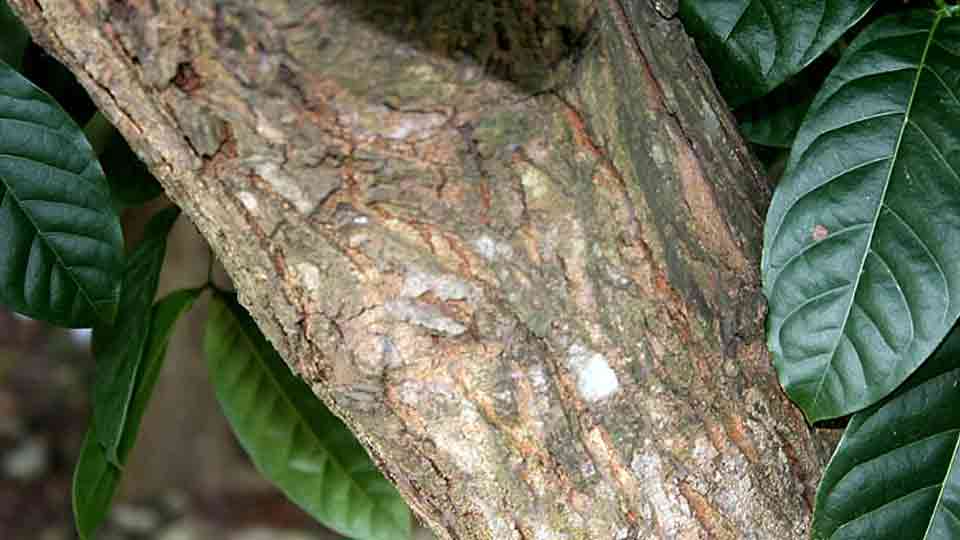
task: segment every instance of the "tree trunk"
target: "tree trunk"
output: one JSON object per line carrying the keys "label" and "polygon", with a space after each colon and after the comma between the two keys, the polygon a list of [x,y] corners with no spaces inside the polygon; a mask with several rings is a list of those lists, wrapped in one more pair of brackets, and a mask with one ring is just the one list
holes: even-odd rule
{"label": "tree trunk", "polygon": [[758,270],[763,214],[770,191],[676,14],[676,0],[11,0],[36,39],[69,66],[212,245],[263,331],[291,365],[351,427],[423,521],[446,539],[799,539],[805,537],[816,482],[829,451],[828,440],[813,433],[781,393],[765,350]]}

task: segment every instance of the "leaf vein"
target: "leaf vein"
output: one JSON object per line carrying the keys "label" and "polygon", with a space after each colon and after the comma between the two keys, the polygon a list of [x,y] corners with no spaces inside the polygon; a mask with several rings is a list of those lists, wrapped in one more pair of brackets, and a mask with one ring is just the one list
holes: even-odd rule
{"label": "leaf vein", "polygon": [[841,125],[832,127],[819,133],[806,145],[804,149],[799,155],[794,163],[799,163],[805,159],[814,146],[823,138],[840,130],[848,129],[865,122],[886,117],[904,114],[903,110],[893,110],[873,114],[859,118]]}
{"label": "leaf vein", "polygon": [[947,91],[947,92],[954,101],[956,103],[960,104],[960,100],[955,92],[946,82],[942,77],[939,72],[934,69],[929,65],[925,65],[924,68],[931,73],[943,89]]}
{"label": "leaf vein", "polygon": [[[871,251],[881,208],[885,201],[893,173],[895,162],[900,153],[904,136],[916,96],[922,70],[918,68],[915,74],[911,91],[906,102],[906,111],[904,115],[904,121],[901,125],[894,148],[892,161],[888,169],[882,192],[880,196],[870,231],[870,237],[860,262],[857,273],[858,278],[856,286],[859,290],[860,282],[858,277],[862,275],[867,256]],[[918,65],[920,67],[925,64],[931,43],[940,19],[939,15],[934,21],[929,31]],[[811,412],[815,410],[819,401],[822,386],[825,380],[828,370],[825,370],[810,408]],[[841,326],[846,328],[853,302],[848,305],[847,313]],[[908,311],[911,317],[911,327],[915,324],[908,304]],[[834,350],[834,354],[841,341],[837,340]],[[830,360],[831,367],[835,355],[831,353]],[[911,343],[913,338],[913,334],[911,329]]]}
{"label": "leaf vein", "polygon": [[927,244],[914,229],[898,212],[888,205],[882,204],[884,210],[885,210],[902,224],[918,243],[936,267],[939,275],[943,283],[943,289],[946,299],[944,310],[941,317],[941,321],[945,321],[952,300],[947,277],[942,265]]}
{"label": "leaf vein", "polygon": [[920,125],[911,119],[908,119],[908,124],[913,127],[921,134],[925,141],[931,148],[936,156],[946,167],[952,174],[955,180],[960,184],[960,174],[944,157],[939,148]]}
{"label": "leaf vein", "polygon": [[775,47],[773,53],[773,57],[768,68],[764,70],[764,77],[768,78],[771,72],[775,70],[782,57],[781,52],[781,48],[784,41],[782,37],[782,29],[778,28],[778,19],[769,6],[766,0],[758,0],[757,2],[766,14],[770,22],[770,27],[774,37]]}
{"label": "leaf vein", "polygon": [[865,222],[848,226],[830,233],[822,240],[818,242],[811,242],[805,245],[799,250],[788,257],[779,267],[780,269],[770,285],[770,291],[775,290],[783,271],[793,264],[796,260],[804,255],[810,250],[835,237],[855,229],[869,227],[870,223]]}
{"label": "leaf vein", "polygon": [[[897,349],[894,345],[893,338],[887,336],[886,333],[887,330],[882,328],[880,324],[875,320],[875,316],[870,313],[863,305],[857,302],[856,297],[853,298],[854,305],[853,307],[861,312],[865,320],[876,329],[877,333],[879,334],[884,345],[892,352],[896,353]],[[864,362],[860,363],[866,368],[866,363]]]}
{"label": "leaf vein", "polygon": [[781,332],[786,325],[787,321],[797,314],[801,310],[812,303],[822,298],[841,290],[850,288],[852,285],[850,282],[845,284],[831,288],[807,298],[797,305],[781,318],[780,328]]}
{"label": "leaf vein", "polygon": [[908,343],[912,343],[915,337],[916,325],[916,321],[913,310],[901,284],[901,281],[894,272],[892,267],[887,262],[885,258],[876,249],[868,248],[868,256],[872,254],[882,265],[892,279],[900,296],[902,303],[907,311],[907,315],[910,325],[910,335]]}

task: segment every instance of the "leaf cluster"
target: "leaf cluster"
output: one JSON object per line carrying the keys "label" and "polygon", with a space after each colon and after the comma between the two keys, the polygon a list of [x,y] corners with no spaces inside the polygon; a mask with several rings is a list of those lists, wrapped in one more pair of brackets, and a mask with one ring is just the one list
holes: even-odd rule
{"label": "leaf cluster", "polygon": [[[232,294],[221,291],[211,282],[156,298],[169,235],[181,212],[174,206],[155,213],[138,243],[126,251],[119,213],[151,201],[162,195],[162,187],[100,112],[96,112],[68,71],[38,50],[5,2],[0,2],[0,177],[0,304],[24,315],[65,327],[93,327],[94,378],[92,390],[93,415],[75,470],[72,499],[78,536],[92,539],[106,517],[167,353],[167,346],[178,320],[207,291],[212,291],[204,348],[215,393],[240,443],[259,470],[297,504],[324,525],[358,540],[388,540],[410,538],[410,513],[395,489],[380,473],[358,441],[282,360]],[[66,109],[52,94],[63,97]]]}
{"label": "leaf cluster", "polygon": [[851,415],[844,436],[825,472],[817,494],[812,536],[816,539],[960,539],[960,533],[960,411],[960,252],[955,248],[960,228],[960,8],[940,0],[926,7],[875,5],[875,0],[829,0],[794,2],[683,0],[681,13],[719,78],[718,86],[736,110],[744,136],[756,145],[785,149],[764,152],[783,167],[766,219],[762,264],[763,290],[768,302],[767,344],[782,387],[811,423]]}

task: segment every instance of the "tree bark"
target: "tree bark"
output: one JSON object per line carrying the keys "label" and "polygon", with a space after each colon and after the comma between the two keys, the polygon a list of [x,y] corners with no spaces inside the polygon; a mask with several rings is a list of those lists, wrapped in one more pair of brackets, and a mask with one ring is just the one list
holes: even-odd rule
{"label": "tree bark", "polygon": [[242,301],[292,368],[347,422],[423,521],[446,539],[799,539],[805,537],[817,479],[830,450],[829,440],[812,432],[781,392],[765,351],[758,269],[763,215],[769,189],[677,16],[676,0],[150,0],[11,0],[35,38],[68,65],[210,243],[236,284]]}

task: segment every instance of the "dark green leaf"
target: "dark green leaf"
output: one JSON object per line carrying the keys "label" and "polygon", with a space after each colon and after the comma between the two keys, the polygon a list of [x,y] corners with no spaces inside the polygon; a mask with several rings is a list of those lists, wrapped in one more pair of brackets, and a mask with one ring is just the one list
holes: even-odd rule
{"label": "dark green leaf", "polygon": [[5,62],[16,69],[20,68],[24,52],[29,42],[29,34],[18,18],[12,11],[5,0],[0,0],[0,45],[0,61]]}
{"label": "dark green leaf", "polygon": [[30,42],[24,54],[23,66],[20,72],[34,84],[52,97],[70,116],[76,123],[82,126],[97,112],[97,108],[73,73],[36,43]]}
{"label": "dark green leaf", "polygon": [[960,93],[960,19],[943,19],[930,12],[919,11],[878,19],[850,46],[813,103],[796,138],[786,172],[774,196],[766,223],[762,272],[768,305],[767,339],[782,385],[811,421],[840,416],[874,404],[902,383],[938,345],[960,314],[960,252],[952,239],[960,238]]}
{"label": "dark green leaf", "polygon": [[955,330],[929,361],[914,374],[894,396],[853,416],[825,473],[817,493],[813,530],[814,540],[952,540],[960,537],[960,390],[960,331]]}
{"label": "dark green leaf", "polygon": [[162,187],[132,150],[124,139],[118,134],[110,140],[100,159],[108,180],[112,199],[116,207],[124,208],[138,206],[160,195],[163,191]]}
{"label": "dark green leaf", "polygon": [[118,210],[141,205],[161,194],[163,190],[158,181],[152,176],[147,168],[131,149],[125,140],[101,112],[96,112],[84,127],[84,133],[98,155],[102,166],[108,179],[113,207]]}
{"label": "dark green leaf", "polygon": [[410,537],[410,512],[395,490],[370,461],[362,447],[342,423],[328,411],[305,384],[291,373],[288,367],[262,335],[250,317],[234,299],[221,294],[215,296],[211,304],[204,346],[217,396],[238,439],[258,469],[292,500],[324,525],[357,540],[401,540]]}
{"label": "dark green leaf", "polygon": [[[124,464],[134,444],[139,427],[165,358],[167,347],[176,322],[182,314],[189,310],[204,289],[186,289],[171,293],[155,304],[152,309],[149,337],[135,385],[128,415],[118,450],[119,465]],[[73,506],[77,531],[81,539],[85,540],[93,537],[95,531],[107,515],[111,500],[119,483],[122,472],[118,466],[110,462],[102,445],[97,441],[95,428],[92,424],[85,437],[74,473],[73,488]]]}
{"label": "dark green leaf", "polygon": [[164,362],[168,345],[176,324],[182,315],[189,311],[204,290],[203,288],[175,290],[156,302],[151,309],[151,321],[147,343],[131,401],[127,419],[118,449],[118,453],[122,463],[132,449],[141,420]]}
{"label": "dark green leaf", "polygon": [[7,65],[0,62],[0,247],[0,302],[23,314],[63,326],[79,327],[90,326],[97,320],[112,321],[116,313],[122,267],[122,234],[118,218],[111,208],[107,184],[102,171],[80,129],[54,101]]}
{"label": "dark green leaf", "polygon": [[721,91],[732,106],[738,106],[767,93],[817,58],[868,12],[876,0],[817,0],[795,1],[765,0],[680,0],[680,13],[686,29],[697,41],[700,50],[713,71],[719,75],[715,79]]}
{"label": "dark green leaf", "polygon": [[789,149],[813,98],[814,91],[807,92],[792,85],[786,85],[780,87],[762,99],[753,102],[736,111],[741,132],[749,142],[757,145]]}
{"label": "dark green leaf", "polygon": [[[114,137],[118,135],[117,131],[107,118],[101,111],[97,111],[83,126],[84,135],[98,157],[102,154],[107,145]],[[102,159],[101,166],[103,166]]]}
{"label": "dark green leaf", "polygon": [[144,239],[129,257],[124,270],[123,285],[117,322],[113,326],[101,325],[94,328],[93,343],[96,362],[93,392],[93,408],[98,441],[104,446],[109,460],[115,464],[119,464],[118,449],[124,428],[150,327],[151,306],[157,290],[157,284],[165,253],[167,234],[180,213],[178,208],[172,207],[158,213],[147,226]]}

